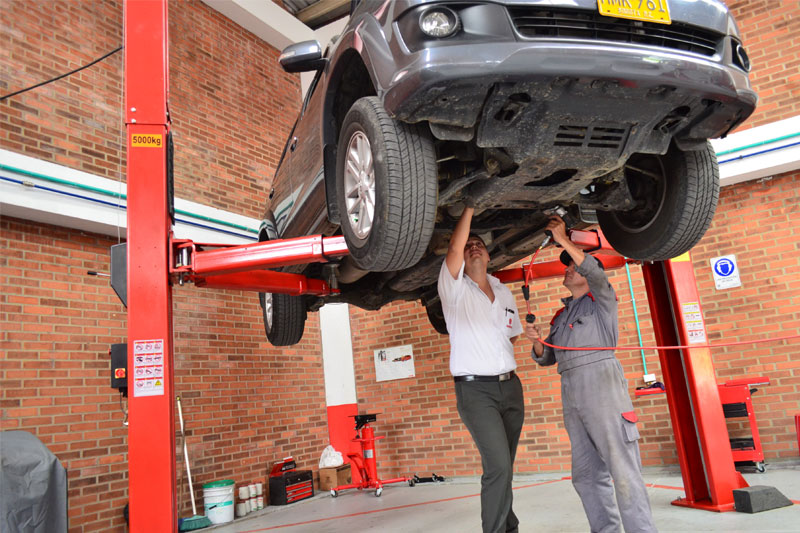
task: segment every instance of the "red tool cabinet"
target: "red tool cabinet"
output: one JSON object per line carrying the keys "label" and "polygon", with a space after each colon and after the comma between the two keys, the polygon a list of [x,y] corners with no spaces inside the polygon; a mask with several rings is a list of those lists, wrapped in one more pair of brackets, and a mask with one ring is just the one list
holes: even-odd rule
{"label": "red tool cabinet", "polygon": [[752,377],[728,381],[718,385],[719,392],[725,418],[748,418],[751,434],[750,438],[730,438],[734,462],[755,462],[756,469],[761,472],[765,471],[764,457],[751,398],[751,394],[757,390],[753,386],[770,384],[769,378],[762,376]]}
{"label": "red tool cabinet", "polygon": [[314,495],[313,484],[313,475],[311,471],[300,471],[296,470],[296,463],[290,456],[280,461],[276,462],[272,468],[269,477],[269,483],[270,505],[284,505],[312,497]]}

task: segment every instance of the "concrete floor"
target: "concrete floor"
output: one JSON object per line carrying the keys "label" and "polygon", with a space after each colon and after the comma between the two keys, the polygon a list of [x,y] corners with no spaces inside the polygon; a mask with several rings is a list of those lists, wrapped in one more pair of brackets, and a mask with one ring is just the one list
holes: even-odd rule
{"label": "concrete floor", "polygon": [[[372,531],[391,532],[480,532],[480,484],[478,478],[460,478],[439,483],[424,483],[412,488],[404,484],[386,486],[381,497],[376,498],[373,492],[346,491],[334,499],[327,493],[318,493],[313,498],[285,506],[271,506],[230,523],[210,528],[216,533],[252,533],[279,529],[288,533],[327,533]],[[743,473],[750,486],[763,485],[774,487],[797,505],[754,514],[733,512],[717,513],[675,506],[669,503],[683,496],[682,479],[677,471],[644,471],[656,525],[661,532],[685,532],[714,531],[730,533],[739,532],[800,532],[800,464],[794,462],[790,464],[768,465],[765,473]],[[589,530],[580,502],[569,480],[562,475],[519,475],[514,482],[514,509],[520,520],[520,533],[585,532]]]}

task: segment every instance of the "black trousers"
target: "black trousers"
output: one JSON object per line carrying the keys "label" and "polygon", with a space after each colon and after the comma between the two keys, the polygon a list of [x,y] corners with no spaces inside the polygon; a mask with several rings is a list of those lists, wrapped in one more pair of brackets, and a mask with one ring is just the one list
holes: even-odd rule
{"label": "black trousers", "polygon": [[481,455],[483,471],[481,479],[481,514],[483,533],[516,532],[519,522],[512,509],[512,487],[513,467],[516,451],[524,420],[524,401],[521,382],[516,375],[512,379],[502,382],[455,382],[455,388],[459,415],[469,431]]}

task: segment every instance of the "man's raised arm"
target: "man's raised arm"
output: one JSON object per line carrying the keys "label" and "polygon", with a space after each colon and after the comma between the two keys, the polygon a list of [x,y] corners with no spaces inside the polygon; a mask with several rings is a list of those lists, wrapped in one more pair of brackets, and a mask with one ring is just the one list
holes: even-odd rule
{"label": "man's raised arm", "polygon": [[449,271],[454,280],[458,275],[464,260],[464,250],[470,233],[471,221],[474,211],[474,207],[465,207],[457,225],[450,240],[448,251],[445,260]]}

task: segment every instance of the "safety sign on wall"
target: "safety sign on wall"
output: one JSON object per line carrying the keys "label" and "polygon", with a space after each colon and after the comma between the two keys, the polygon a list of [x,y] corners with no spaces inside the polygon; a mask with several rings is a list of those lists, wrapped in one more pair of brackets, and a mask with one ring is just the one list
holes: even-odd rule
{"label": "safety sign on wall", "polygon": [[134,341],[133,345],[134,353],[134,362],[133,375],[134,385],[133,390],[134,397],[153,396],[164,395],[164,344],[163,339]]}
{"label": "safety sign on wall", "polygon": [[741,286],[741,281],[735,255],[734,254],[712,258],[710,261],[715,285],[717,290],[732,288]]}
{"label": "safety sign on wall", "polygon": [[415,370],[412,345],[405,345],[401,346],[379,349],[374,351],[375,358],[376,378],[377,382],[408,378],[415,376]]}

